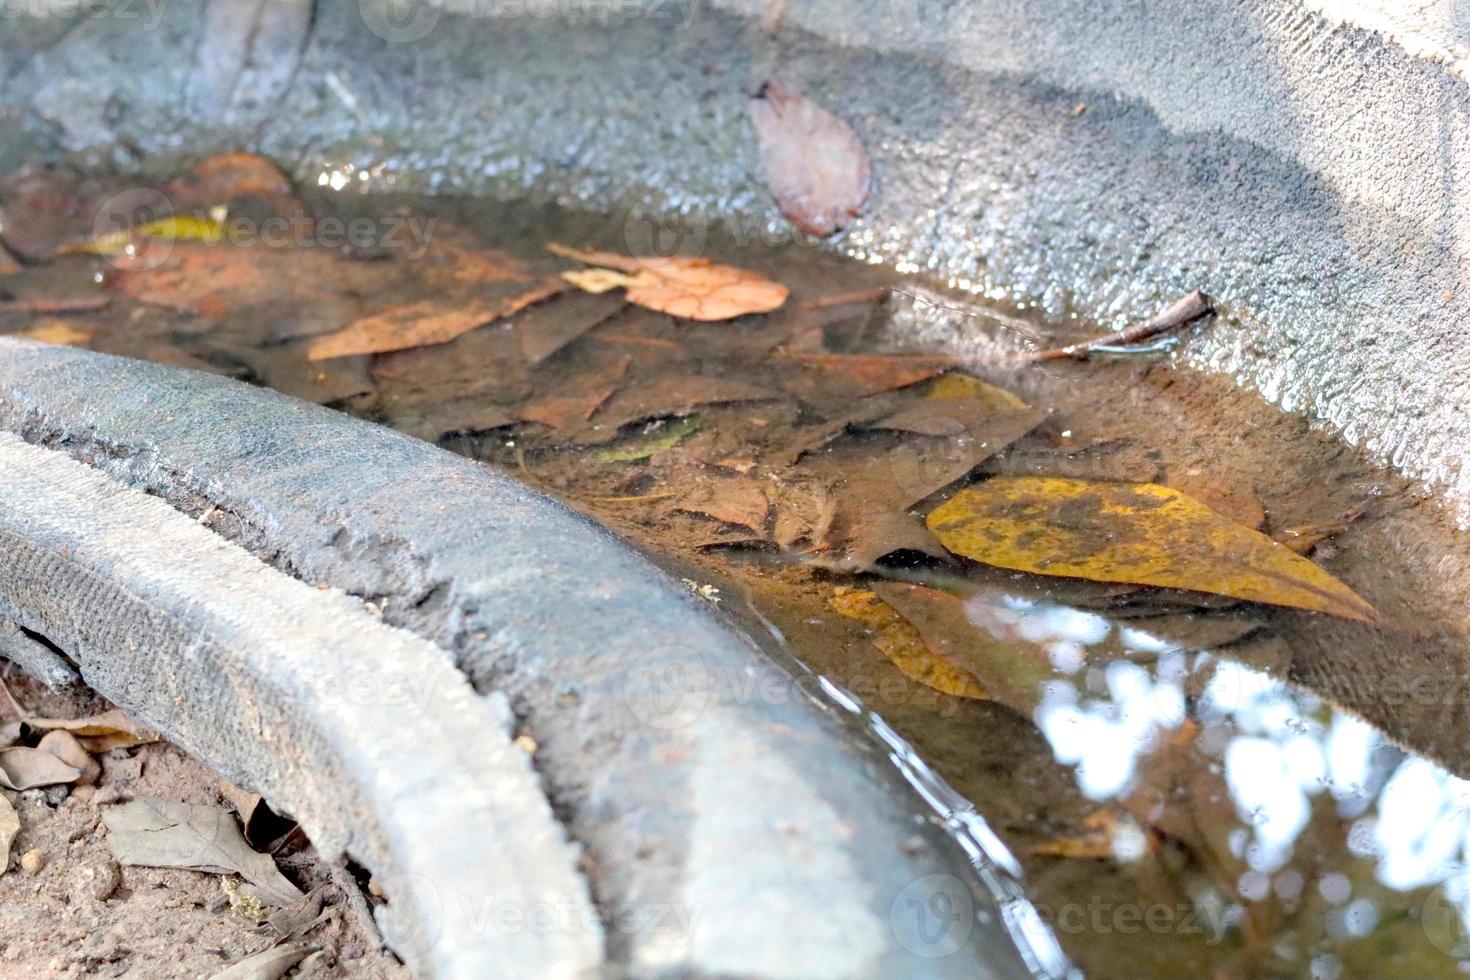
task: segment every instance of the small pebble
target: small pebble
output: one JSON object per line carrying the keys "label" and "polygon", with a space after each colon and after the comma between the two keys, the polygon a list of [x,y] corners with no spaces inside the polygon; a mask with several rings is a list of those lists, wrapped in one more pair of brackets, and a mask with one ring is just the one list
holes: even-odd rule
{"label": "small pebble", "polygon": [[92,801],[97,793],[97,788],[93,785],[81,785],[76,787],[72,790],[71,797],[79,802],[84,804]]}
{"label": "small pebble", "polygon": [[26,873],[35,874],[42,870],[46,863],[45,853],[39,849],[31,849],[23,854],[20,860],[21,867]]}

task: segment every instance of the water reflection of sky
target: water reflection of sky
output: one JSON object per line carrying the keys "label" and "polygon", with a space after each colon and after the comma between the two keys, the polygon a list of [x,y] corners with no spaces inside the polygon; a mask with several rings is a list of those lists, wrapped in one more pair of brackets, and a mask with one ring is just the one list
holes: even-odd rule
{"label": "water reflection of sky", "polygon": [[[1189,653],[1141,629],[1119,628],[1092,612],[1009,598],[999,610],[989,602],[983,620],[1004,622],[1016,634],[1044,649],[1056,673],[1044,686],[1032,716],[1061,762],[1073,767],[1082,793],[1100,802],[1126,796],[1136,782],[1141,760],[1189,717],[1200,726],[1200,743],[1216,763],[1241,821],[1229,843],[1249,869],[1235,886],[1243,898],[1294,897],[1307,884],[1289,864],[1314,807],[1328,803],[1348,828],[1344,866],[1354,857],[1374,862],[1374,877],[1383,887],[1404,891],[1431,886],[1463,874],[1470,863],[1470,784],[1428,761],[1396,749],[1371,725],[1252,668],[1206,653]],[[1311,883],[1331,905],[1342,909],[1335,928],[1346,935],[1364,935],[1374,927],[1380,912],[1371,900],[1355,895],[1345,874],[1328,872]],[[1470,889],[1451,885],[1445,891],[1470,929]]]}

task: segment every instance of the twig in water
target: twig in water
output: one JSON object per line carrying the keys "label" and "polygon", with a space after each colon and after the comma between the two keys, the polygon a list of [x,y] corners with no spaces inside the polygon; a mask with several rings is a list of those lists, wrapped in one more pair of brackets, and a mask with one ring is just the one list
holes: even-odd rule
{"label": "twig in water", "polygon": [[1018,363],[1030,363],[1076,357],[1084,357],[1091,351],[1131,344],[1183,326],[1212,312],[1212,303],[1201,291],[1196,290],[1178,300],[1158,315],[1143,323],[1093,340],[1029,354],[1018,359]]}

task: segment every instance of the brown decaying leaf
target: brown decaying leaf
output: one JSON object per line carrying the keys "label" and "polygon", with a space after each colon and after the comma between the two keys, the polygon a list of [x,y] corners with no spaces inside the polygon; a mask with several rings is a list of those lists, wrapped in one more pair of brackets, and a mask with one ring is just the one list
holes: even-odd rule
{"label": "brown decaying leaf", "polygon": [[900,671],[916,681],[942,693],[957,697],[980,700],[989,698],[984,685],[964,668],[954,663],[941,651],[937,651],[928,645],[915,627],[876,594],[867,590],[839,587],[828,602],[831,608],[842,616],[862,623],[871,630],[870,640]]}
{"label": "brown decaying leaf", "polygon": [[805,233],[823,238],[841,230],[861,212],[869,194],[870,166],[868,155],[859,137],[847,123],[803,96],[796,95],[774,81],[765,83],[748,106],[756,131],[767,188],[783,214]]}
{"label": "brown decaying leaf", "polygon": [[74,735],[89,752],[102,753],[115,748],[124,748],[159,741],[159,735],[135,721],[119,709],[114,708],[98,714],[75,719],[28,718],[27,723],[30,727],[45,731],[58,730],[67,731]]}
{"label": "brown decaying leaf", "polygon": [[230,152],[209,157],[165,185],[164,191],[177,209],[201,209],[246,198],[290,201],[293,191],[290,181],[276,165],[264,157],[246,152]]}
{"label": "brown decaying leaf", "polygon": [[607,266],[631,274],[626,283],[626,299],[631,303],[681,318],[703,321],[722,321],[749,314],[770,312],[781,307],[789,295],[787,288],[755,273],[698,257],[628,257],[600,251],[584,251],[553,244],[547,247],[553,254],[594,265]]}
{"label": "brown decaying leaf", "polygon": [[17,813],[8,799],[0,794],[0,876],[4,876],[9,863],[11,847],[21,828]]}
{"label": "brown decaying leaf", "polygon": [[517,413],[517,418],[523,421],[543,424],[554,430],[568,430],[588,420],[613,394],[632,361],[630,357],[622,357],[607,368],[586,372],[568,385],[568,389],[577,393],[566,395],[554,394],[541,397],[522,406]]}
{"label": "brown decaying leaf", "polygon": [[314,945],[305,943],[294,943],[271,947],[240,959],[227,968],[211,976],[208,980],[277,980],[304,958],[318,948]]}
{"label": "brown decaying leaf", "polygon": [[76,782],[80,774],[78,769],[67,764],[51,753],[42,749],[22,746],[13,746],[5,749],[0,749],[0,786],[12,790],[22,790],[51,785]]}
{"label": "brown decaying leaf", "polygon": [[388,352],[448,342],[472,330],[509,315],[561,292],[564,287],[560,281],[546,280],[512,296],[491,300],[435,299],[396,307],[356,321],[339,331],[315,339],[307,349],[307,359],[317,361],[340,357]]}
{"label": "brown decaying leaf", "polygon": [[1181,491],[1199,501],[1217,513],[1227,517],[1244,526],[1256,530],[1261,530],[1265,525],[1267,515],[1259,498],[1247,487],[1235,486],[1213,479],[1206,474],[1194,472],[1187,472],[1171,476],[1165,481],[1168,486]]}
{"label": "brown decaying leaf", "polygon": [[596,427],[589,427],[578,433],[576,441],[582,444],[595,444],[612,440],[624,426],[653,418],[688,414],[698,407],[772,400],[782,397],[779,393],[739,379],[710,375],[667,375],[656,380],[634,385],[617,392],[592,416]]}
{"label": "brown decaying leaf", "polygon": [[555,303],[530,307],[515,317],[512,328],[527,363],[534,366],[540,364],[625,307],[623,299],[584,293],[574,293],[558,298]]}
{"label": "brown decaying leaf", "polygon": [[1374,623],[1379,617],[1371,605],[1333,576],[1260,533],[1230,520],[1180,492],[1157,484],[1124,484],[1036,477],[996,477],[962,491],[930,513],[928,527],[951,551],[980,562],[1018,571],[1188,590],[1327,613],[1348,619]]}
{"label": "brown decaying leaf", "polygon": [[188,869],[221,874],[237,874],[256,885],[265,901],[282,907],[301,900],[303,894],[280,873],[271,857],[250,849],[230,811],[222,807],[198,805],[152,797],[139,797],[133,801],[104,809],[103,820],[108,830],[107,843],[115,859],[123,865]]}
{"label": "brown decaying leaf", "polygon": [[720,471],[712,467],[693,464],[675,467],[668,482],[672,485],[689,487],[675,505],[676,510],[702,515],[725,523],[747,528],[759,534],[764,534],[770,511],[770,502],[761,481],[749,475]]}

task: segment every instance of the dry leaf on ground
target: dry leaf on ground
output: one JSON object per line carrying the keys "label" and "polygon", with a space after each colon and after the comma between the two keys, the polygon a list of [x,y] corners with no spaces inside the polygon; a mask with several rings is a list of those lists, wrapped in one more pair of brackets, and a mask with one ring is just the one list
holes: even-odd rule
{"label": "dry leaf on ground", "polygon": [[81,772],[44,749],[21,746],[0,749],[0,787],[16,790],[22,790],[51,785],[76,782]]}
{"label": "dry leaf on ground", "polygon": [[1183,589],[1317,611],[1367,623],[1379,618],[1372,606],[1333,576],[1260,533],[1229,520],[1178,491],[1155,484],[1130,484],[1034,477],[996,477],[960,492],[929,514],[928,527],[952,552],[988,564],[1024,572]]}
{"label": "dry leaf on ground", "polygon": [[0,794],[0,876],[6,872],[10,856],[10,849],[21,828],[17,813],[8,799]]}
{"label": "dry leaf on ground", "polygon": [[353,322],[338,332],[316,338],[307,349],[307,359],[314,361],[365,354],[383,353],[448,342],[464,334],[557,294],[563,287],[559,281],[543,281],[524,291],[495,299],[435,299],[395,307]]}
{"label": "dry leaf on ground", "polygon": [[984,700],[988,695],[983,685],[967,671],[927,645],[917,629],[873,591],[841,587],[834,591],[829,603],[832,609],[845,617],[863,623],[871,632],[870,640],[898,669],[911,678],[935,690],[957,697]]}
{"label": "dry leaf on ground", "polygon": [[213,975],[209,980],[277,980],[318,947],[304,943],[294,943],[269,948],[241,959],[224,970]]}
{"label": "dry leaf on ground", "polygon": [[[769,312],[783,306],[789,294],[787,287],[749,271],[697,257],[629,257],[607,252],[577,250],[554,244],[547,247],[554,254],[592,265],[610,267],[628,274],[619,284],[626,287],[626,299],[631,303],[681,318],[705,321],[726,320],[748,314]],[[612,278],[604,275],[590,280],[594,292],[605,292]],[[587,288],[588,279],[578,277],[572,282],[580,288]]]}
{"label": "dry leaf on ground", "polygon": [[159,741],[160,736],[134,720],[118,709],[112,709],[98,714],[75,719],[28,718],[27,723],[30,727],[46,731],[60,730],[70,732],[88,752],[99,754],[115,748],[124,748]]}
{"label": "dry leaf on ground", "polygon": [[870,167],[868,155],[859,137],[848,124],[810,100],[789,91],[775,82],[767,82],[750,102],[750,111],[756,130],[767,188],[783,214],[805,233],[823,238],[841,230],[860,213],[869,193]]}
{"label": "dry leaf on ground", "polygon": [[250,849],[231,811],[221,807],[197,805],[151,797],[139,797],[131,802],[107,808],[103,814],[109,847],[119,864],[148,867],[179,868],[219,874],[237,874],[256,886],[264,900],[281,907],[301,900],[303,894],[280,873],[271,857]]}

